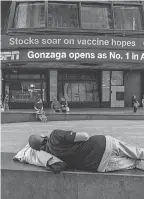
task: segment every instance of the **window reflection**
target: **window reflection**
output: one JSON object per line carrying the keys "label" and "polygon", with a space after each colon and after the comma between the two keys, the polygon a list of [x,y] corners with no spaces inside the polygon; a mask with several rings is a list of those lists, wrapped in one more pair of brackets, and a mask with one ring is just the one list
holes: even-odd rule
{"label": "window reflection", "polygon": [[72,4],[56,3],[49,3],[48,8],[48,26],[54,28],[61,28],[61,27],[65,28],[69,27],[70,28],[78,27],[78,11],[77,4]]}
{"label": "window reflection", "polygon": [[[113,2],[113,7],[111,8],[110,4],[107,4],[112,1],[108,1],[105,5],[104,3],[82,3],[80,8],[78,3],[71,2],[73,3],[57,2],[53,3],[48,1],[48,28],[78,28],[80,23],[83,29],[109,29],[113,28],[123,30],[140,30],[142,29],[141,6],[132,5],[128,4],[123,6],[122,2],[127,3],[127,1],[122,0]],[[42,2],[27,2],[17,3],[16,7],[14,19],[13,28],[42,28],[46,27],[45,24],[45,4],[42,0]],[[139,3],[139,1],[132,1],[136,3],[134,4]],[[113,23],[114,20],[114,25]]]}
{"label": "window reflection", "polygon": [[68,83],[64,83],[64,95],[67,100],[67,101],[78,102],[83,102],[90,101],[88,102],[92,101],[99,102],[99,93],[96,82],[80,82],[78,83],[70,82]]}
{"label": "window reflection", "polygon": [[8,94],[9,94],[10,100],[12,102],[34,102],[36,99],[38,93],[41,93],[43,101],[46,101],[46,83],[44,75],[36,74],[22,74],[16,73],[18,74],[10,74],[6,76],[6,84],[5,88]]}
{"label": "window reflection", "polygon": [[[124,3],[122,2],[126,3],[130,3],[130,1],[121,0],[117,1],[116,0],[113,2],[117,4],[120,3]],[[136,1],[132,0],[132,3],[141,3],[141,1],[137,0]]]}
{"label": "window reflection", "polygon": [[16,11],[14,21],[14,28],[25,28],[40,27],[44,27],[45,25],[44,7],[44,3],[19,3],[16,8]]}
{"label": "window reflection", "polygon": [[[44,101],[46,101],[46,93],[45,95],[46,89],[46,85],[44,82],[41,86],[41,82],[16,82],[14,83],[7,83],[6,85],[7,89],[9,86],[9,93],[10,101],[13,102],[35,102],[38,93],[42,93],[43,102]],[[42,86],[42,90],[41,88]]]}
{"label": "window reflection", "polygon": [[111,86],[123,86],[124,84],[123,75],[123,71],[112,71],[111,80]]}
{"label": "window reflection", "polygon": [[76,73],[78,74],[74,74],[68,73],[70,74],[63,74],[59,75],[59,89],[58,87],[59,92],[59,96],[63,95],[69,102],[99,102],[99,88],[98,79],[98,75],[94,76],[95,75]]}
{"label": "window reflection", "polygon": [[82,5],[82,9],[81,13],[82,17],[82,28],[87,29],[97,29],[95,28],[107,29],[111,28],[111,14],[109,9],[110,8],[105,5],[101,6],[103,5]]}
{"label": "window reflection", "polygon": [[142,28],[140,12],[139,7],[122,6],[114,6],[114,23],[115,29],[128,30],[141,30]]}

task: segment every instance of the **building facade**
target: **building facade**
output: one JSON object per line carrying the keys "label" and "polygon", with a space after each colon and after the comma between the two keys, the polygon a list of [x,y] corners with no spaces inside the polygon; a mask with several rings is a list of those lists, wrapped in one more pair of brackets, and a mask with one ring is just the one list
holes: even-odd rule
{"label": "building facade", "polygon": [[14,1],[9,4],[10,6],[7,19],[3,21],[1,62],[2,72],[2,95],[9,94],[10,108],[32,108],[35,100],[38,93],[41,93],[45,109],[49,107],[54,96],[60,97],[64,96],[72,108],[82,107],[86,108],[101,107],[127,107],[131,106],[132,95],[136,95],[140,102],[144,91],[144,2],[140,1],[97,1],[93,0],[89,1],[82,0],[80,1],[73,0],[69,1]]}

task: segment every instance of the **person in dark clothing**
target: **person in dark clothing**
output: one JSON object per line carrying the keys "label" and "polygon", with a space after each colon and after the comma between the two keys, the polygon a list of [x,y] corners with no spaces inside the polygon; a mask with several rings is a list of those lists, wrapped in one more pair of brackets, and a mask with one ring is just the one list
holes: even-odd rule
{"label": "person in dark clothing", "polygon": [[69,109],[67,100],[63,97],[62,96],[60,100],[61,108],[62,112],[66,113],[69,112]]}
{"label": "person in dark clothing", "polygon": [[6,94],[4,100],[4,111],[9,111],[9,96],[10,95]]}
{"label": "person in dark clothing", "polygon": [[39,93],[38,96],[36,100],[34,106],[35,111],[36,109],[36,119],[38,119],[43,122],[46,122],[47,121],[47,117],[44,111],[43,110],[43,103],[41,97],[41,96]]}
{"label": "person in dark clothing", "polygon": [[52,103],[51,104],[51,108],[53,112],[61,112],[61,107],[60,102],[56,99],[58,98],[54,97]]}
{"label": "person in dark clothing", "polygon": [[3,100],[3,96],[1,94],[0,104],[1,108],[1,112],[4,112]]}
{"label": "person in dark clothing", "polygon": [[78,133],[71,131],[67,131],[58,129],[54,129],[48,138],[46,135],[45,137],[38,135],[34,134],[29,137],[29,143],[30,147],[36,150],[42,150],[52,154],[60,159],[66,163],[68,169],[75,169],[91,171],[98,172],[104,172],[124,169],[137,168],[144,170],[144,149],[134,146],[129,145],[121,141],[110,136],[99,135],[95,135],[90,137],[87,133]]}
{"label": "person in dark clothing", "polygon": [[144,109],[144,94],[142,97],[142,106]]}
{"label": "person in dark clothing", "polygon": [[136,100],[136,96],[134,94],[132,97],[132,105],[134,113],[136,113],[139,105],[138,101]]}
{"label": "person in dark clothing", "polygon": [[34,107],[36,111],[41,110],[43,110],[43,105],[42,100],[43,99],[39,98],[35,101]]}

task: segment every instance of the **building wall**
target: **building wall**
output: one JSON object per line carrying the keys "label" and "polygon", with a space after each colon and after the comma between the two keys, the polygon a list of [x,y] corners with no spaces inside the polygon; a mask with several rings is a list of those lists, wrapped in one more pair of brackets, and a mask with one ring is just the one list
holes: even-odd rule
{"label": "building wall", "polygon": [[[124,77],[125,85],[125,106],[131,106],[131,101],[132,95],[136,95],[138,100],[140,101],[141,99],[142,93],[144,93],[144,77],[142,80],[141,72],[130,71],[125,73],[125,79]],[[57,79],[58,71],[54,71],[52,70],[51,69],[48,83],[48,88],[49,88],[47,92],[48,99],[51,101],[54,95],[56,97],[59,91],[57,87],[58,82]],[[4,28],[7,24],[7,17],[9,13],[10,6],[12,1],[2,1],[1,21],[2,30],[2,34],[6,33],[5,32]],[[144,1],[143,3],[143,10],[144,8]],[[110,102],[106,102],[107,105]],[[83,34],[88,34],[86,33],[80,33]],[[97,32],[96,35],[99,35]],[[134,37],[136,37],[135,34]],[[116,68],[115,68],[116,70],[118,69]],[[86,104],[83,105],[86,106]],[[143,36],[142,34],[141,37]],[[106,29],[105,31],[107,31]],[[90,32],[89,34],[91,34]],[[25,32],[24,33],[25,35]],[[63,32],[62,33],[63,35]]]}
{"label": "building wall", "polygon": [[136,95],[138,101],[141,102],[141,81],[140,72],[138,71],[128,71],[130,72],[125,72],[124,80],[125,90],[125,104],[126,108],[128,105],[128,107],[132,106],[132,96],[135,95]]}
{"label": "building wall", "polygon": [[144,71],[141,71],[141,98],[144,94]]}
{"label": "building wall", "polygon": [[7,21],[10,8],[11,2],[13,1],[1,1],[1,30],[3,35],[5,32],[4,28],[7,26]]}
{"label": "building wall", "polygon": [[58,85],[57,79],[58,71],[56,70],[50,70],[50,76],[49,74],[50,80],[50,86],[49,84],[50,88],[49,87],[50,91],[50,95],[49,98],[50,96],[50,101],[53,101],[53,98],[56,97],[57,97],[57,83]]}

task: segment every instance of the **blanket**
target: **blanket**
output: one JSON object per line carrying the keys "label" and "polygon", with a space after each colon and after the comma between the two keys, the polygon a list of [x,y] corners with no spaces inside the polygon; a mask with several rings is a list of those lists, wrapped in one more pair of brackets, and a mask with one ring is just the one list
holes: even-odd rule
{"label": "blanket", "polygon": [[52,167],[53,165],[57,165],[57,163],[61,165],[63,165],[63,170],[64,170],[66,165],[63,161],[56,157],[51,154],[44,151],[39,151],[32,149],[29,145],[28,143],[24,148],[17,153],[13,158],[13,160],[21,162],[24,162],[32,165],[44,167],[48,169],[48,170],[52,170],[53,172]]}

